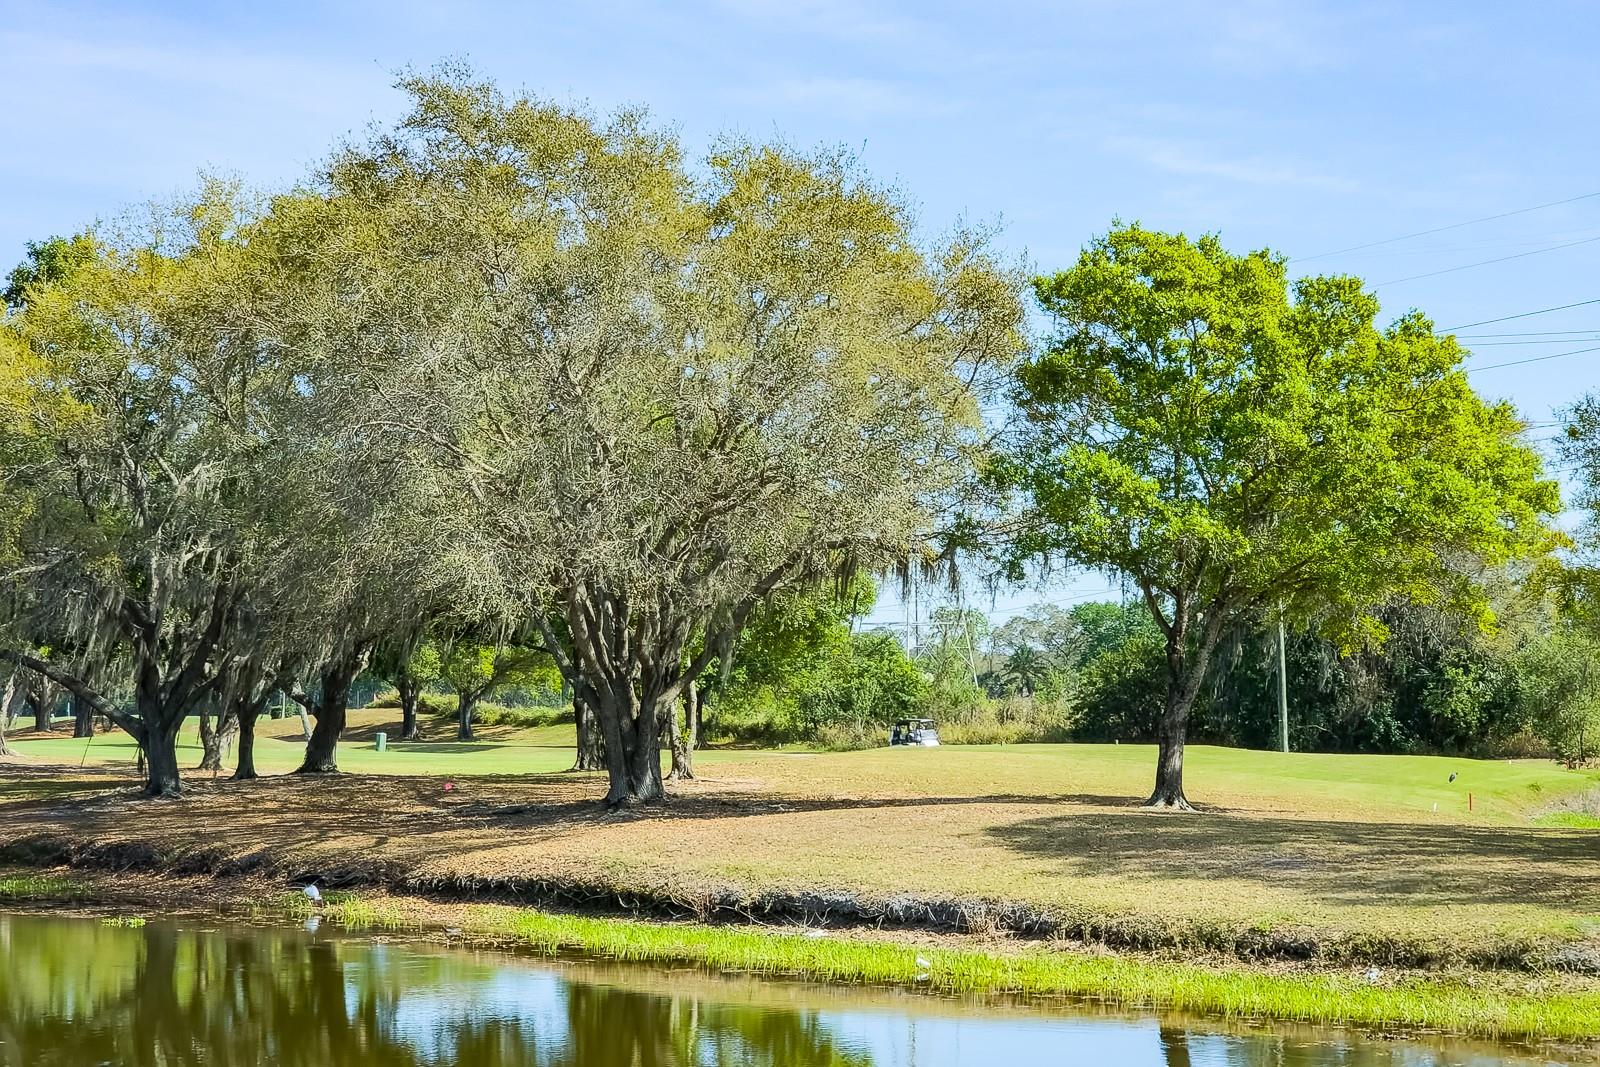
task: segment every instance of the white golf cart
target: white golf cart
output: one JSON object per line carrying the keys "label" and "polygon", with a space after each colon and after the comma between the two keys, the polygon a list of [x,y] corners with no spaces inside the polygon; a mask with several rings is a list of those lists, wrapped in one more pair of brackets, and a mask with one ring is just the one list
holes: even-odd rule
{"label": "white golf cart", "polygon": [[898,722],[891,731],[889,739],[890,746],[937,747],[940,742],[934,722],[930,719],[906,719]]}

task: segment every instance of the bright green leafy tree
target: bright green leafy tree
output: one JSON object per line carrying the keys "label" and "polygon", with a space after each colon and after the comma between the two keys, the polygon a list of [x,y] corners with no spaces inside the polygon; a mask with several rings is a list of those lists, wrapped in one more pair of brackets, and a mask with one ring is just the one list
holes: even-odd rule
{"label": "bright green leafy tree", "polygon": [[473,718],[478,704],[498,687],[540,680],[555,681],[554,661],[541,649],[478,642],[469,639],[454,642],[445,649],[439,662],[438,674],[457,694],[457,741],[473,740]]}
{"label": "bright green leafy tree", "polygon": [[1030,559],[1050,557],[1123,575],[1138,589],[1162,633],[1167,678],[1152,806],[1186,809],[1182,762],[1189,714],[1227,628],[1280,611],[1317,624],[1350,645],[1384,636],[1372,608],[1392,596],[1454,605],[1489,626],[1488,603],[1461,563],[1493,564],[1540,551],[1553,541],[1543,521],[1559,507],[1558,491],[1522,438],[1525,425],[1508,404],[1486,402],[1474,392],[1460,366],[1465,352],[1414,311],[1384,330],[1375,325],[1379,302],[1353,277],[1312,277],[1289,283],[1284,259],[1266,251],[1234,256],[1212,235],[1195,241],[1134,226],[1120,226],[1087,246],[1073,269],[1036,280],[1036,295],[1056,328],[1045,350],[1020,371],[1016,399],[1027,427],[1007,472],[1031,502],[1031,522],[1016,543],[1012,564],[1018,574]]}

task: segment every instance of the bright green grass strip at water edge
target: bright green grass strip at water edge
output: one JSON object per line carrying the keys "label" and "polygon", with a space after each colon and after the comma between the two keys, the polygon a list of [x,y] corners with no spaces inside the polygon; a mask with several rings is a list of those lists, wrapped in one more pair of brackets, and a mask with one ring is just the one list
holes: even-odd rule
{"label": "bright green grass strip at water edge", "polygon": [[963,949],[912,948],[851,940],[564,916],[480,906],[474,913],[474,928],[515,937],[545,953],[575,952],[626,961],[694,963],[713,968],[827,981],[911,986],[955,993],[1011,993],[1076,997],[1117,1004],[1232,1017],[1248,1017],[1378,1027],[1436,1030],[1501,1038],[1591,1040],[1600,1036],[1600,992],[1525,993],[1447,978],[1409,978],[1388,986],[1351,974],[1274,974],[1233,967],[1193,965],[1047,951],[1001,956]]}

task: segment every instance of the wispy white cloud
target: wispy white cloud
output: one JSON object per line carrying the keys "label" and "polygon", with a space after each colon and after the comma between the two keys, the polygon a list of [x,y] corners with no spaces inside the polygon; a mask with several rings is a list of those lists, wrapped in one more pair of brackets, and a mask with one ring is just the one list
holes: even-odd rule
{"label": "wispy white cloud", "polygon": [[1344,193],[1361,189],[1360,183],[1345,177],[1326,173],[1291,160],[1260,154],[1251,154],[1234,157],[1218,155],[1182,141],[1150,137],[1115,136],[1105,140],[1104,147],[1112,152],[1131,157],[1165,172],[1187,176],[1217,179],[1228,183]]}
{"label": "wispy white cloud", "polygon": [[947,116],[959,110],[958,103],[948,98],[933,98],[908,86],[884,79],[852,77],[809,76],[782,79],[750,88],[747,95],[763,102],[852,118],[919,117]]}
{"label": "wispy white cloud", "polygon": [[[318,61],[265,46],[256,47],[216,38],[177,39],[160,24],[134,21],[77,20],[52,26],[23,26],[0,29],[0,52],[12,58],[15,67],[51,76],[34,84],[48,86],[54,100],[69,99],[72,93],[97,90],[133,101],[159,85],[176,86],[292,107],[320,114],[347,114],[350,96],[370,95],[372,84],[386,80],[376,67],[364,71]],[[189,103],[216,103],[215,99],[199,98]]]}

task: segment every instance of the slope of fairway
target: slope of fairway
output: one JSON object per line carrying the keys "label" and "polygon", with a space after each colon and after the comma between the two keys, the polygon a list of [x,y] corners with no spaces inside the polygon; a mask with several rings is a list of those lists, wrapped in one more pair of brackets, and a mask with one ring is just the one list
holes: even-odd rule
{"label": "slope of fairway", "polygon": [[[1364,944],[1421,958],[1524,954],[1534,941],[1575,939],[1600,967],[1600,833],[1539,823],[1534,816],[1600,787],[1600,775],[1543,761],[1482,761],[1438,757],[1289,754],[1195,746],[1188,753],[1189,794],[1207,813],[1190,816],[1143,811],[1156,752],[1149,746],[1037,745],[815,753],[715,750],[698,754],[698,780],[674,785],[668,804],[609,817],[597,805],[604,776],[571,773],[570,725],[516,732],[514,741],[396,743],[380,754],[369,738],[385,713],[362,713],[339,753],[342,776],[232,784],[190,773],[189,786],[206,810],[206,833],[196,838],[187,808],[131,799],[133,748],[123,736],[18,740],[23,759],[0,777],[0,839],[39,834],[90,846],[143,839],[164,854],[269,855],[276,864],[368,866],[424,884],[565,884],[653,899],[696,900],[713,893],[748,898],[1013,901],[1128,940],[1235,942],[1263,931],[1320,944]],[[302,753],[297,721],[272,722],[258,743],[264,772],[292,770]],[[200,752],[186,736],[183,758],[192,767]]]}
{"label": "slope of fairway", "polygon": [[[1416,817],[1429,822],[1520,822],[1600,783],[1600,771],[1570,771],[1548,760],[1492,761],[1453,757],[1292,753],[1190,746],[1186,766],[1189,798],[1206,808],[1356,820]],[[842,753],[717,749],[697,753],[697,766],[710,778],[754,778],[792,795],[845,799],[870,796],[1064,800],[1119,805],[1149,793],[1155,757],[1154,746],[1061,744],[866,750]],[[399,727],[392,710],[355,711],[337,758],[343,771],[362,774],[458,776],[542,774],[568,770],[574,762],[572,725],[483,729],[481,740],[457,743],[437,721],[426,725],[434,739],[397,743]],[[24,733],[12,738],[13,749],[29,760],[68,765],[132,765],[137,753],[131,737],[116,730],[89,740]],[[299,765],[305,747],[298,718],[261,721],[256,746],[256,764],[262,774],[287,773]],[[196,725],[190,724],[179,739],[180,766],[193,769],[201,758]],[[386,751],[378,752],[372,734],[383,728],[389,735]]]}

